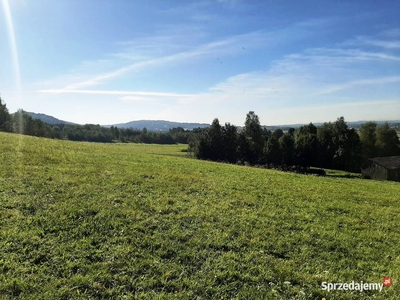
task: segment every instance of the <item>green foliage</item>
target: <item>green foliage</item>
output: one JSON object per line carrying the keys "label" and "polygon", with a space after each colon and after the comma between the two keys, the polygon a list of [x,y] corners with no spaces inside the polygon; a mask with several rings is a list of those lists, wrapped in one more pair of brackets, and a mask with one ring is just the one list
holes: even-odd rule
{"label": "green foliage", "polygon": [[66,139],[74,141],[83,141],[109,143],[116,141],[124,142],[145,143],[168,144],[183,143],[187,144],[193,137],[195,130],[189,131],[182,128],[173,128],[167,133],[151,132],[144,128],[143,130],[125,129],[112,126],[108,128],[93,124],[79,125],[60,124],[56,125],[50,125],[38,119],[34,119],[22,109],[19,110],[11,116],[9,114],[5,104],[3,104],[0,97],[0,131],[8,131],[21,134],[60,139]]}
{"label": "green foliage", "polygon": [[380,156],[391,156],[400,155],[400,141],[397,135],[397,133],[394,129],[390,129],[388,124],[386,121],[386,123],[378,127],[376,133],[377,138],[376,143]]}
{"label": "green foliage", "polygon": [[210,127],[203,131],[200,135],[197,143],[195,149],[195,156],[200,159],[204,159],[218,161],[222,161],[223,150],[221,141],[222,139],[222,131],[221,126],[218,119],[214,119]]}
{"label": "green foliage", "polygon": [[376,131],[377,127],[377,123],[375,122],[368,122],[360,126],[359,132],[360,140],[362,144],[363,150],[363,158],[366,159],[375,157],[377,153],[377,135]]}
{"label": "green foliage", "polygon": [[250,164],[260,163],[263,155],[263,151],[265,143],[265,138],[263,137],[263,133],[258,116],[253,112],[255,111],[250,111],[246,116],[245,125],[243,131],[248,141],[249,153],[247,160]]}
{"label": "green foliage", "polygon": [[266,141],[264,153],[265,157],[265,161],[269,164],[275,165],[279,165],[282,164],[282,157],[281,152],[280,145],[277,138],[274,136],[270,138]]}
{"label": "green foliage", "polygon": [[231,163],[235,163],[237,159],[238,137],[237,131],[237,127],[228,123],[227,122],[223,128],[222,126],[222,141],[221,139],[222,147],[222,155],[223,161],[225,161]]}
{"label": "green foliage", "polygon": [[5,103],[4,104],[2,100],[0,96],[0,131],[10,132],[12,128],[11,121],[11,117]]}
{"label": "green foliage", "polygon": [[19,109],[16,113],[13,114],[12,119],[12,132],[22,134],[34,136],[47,137],[53,137],[53,128],[49,125],[37,119],[34,119],[30,116],[23,110]]}
{"label": "green foliage", "polygon": [[[188,150],[197,158],[210,160],[253,165],[257,164],[270,166],[279,166],[283,169],[291,169],[291,166],[296,165],[298,171],[305,171],[312,166],[323,168],[331,168],[353,172],[359,172],[362,160],[373,153],[383,156],[400,154],[400,143],[396,132],[386,124],[378,128],[378,133],[375,132],[376,123],[368,123],[360,128],[360,136],[353,128],[349,128],[343,116],[333,123],[325,123],[318,128],[313,124],[302,126],[295,130],[291,127],[285,135],[281,129],[277,129],[272,133],[266,129],[261,127],[258,116],[251,110],[246,116],[245,126],[239,134],[236,128],[228,123],[224,127],[220,126],[218,119],[214,120],[210,128],[204,130],[189,146]],[[375,143],[373,137],[377,136]]]}
{"label": "green foliage", "polygon": [[294,134],[294,144],[296,156],[296,164],[303,169],[311,166],[316,164],[317,151],[318,141],[316,133],[316,128],[311,122],[309,125],[303,126],[297,129]]}
{"label": "green foliage", "polygon": [[335,146],[335,154],[333,160],[333,167],[336,169],[354,171],[354,169],[359,170],[361,161],[360,162],[360,157],[362,152],[361,147],[361,143],[358,135],[353,129],[349,129],[343,117],[339,117],[333,125],[333,142]]}
{"label": "green foliage", "polygon": [[325,123],[317,129],[318,147],[318,153],[316,162],[316,166],[327,168],[331,168],[355,172],[359,172],[362,159],[363,148],[359,136],[355,130],[348,127],[344,117],[339,117],[335,123]]}
{"label": "green foliage", "polygon": [[334,143],[334,126],[330,121],[329,123],[325,123],[321,126],[317,128],[317,137],[319,145],[318,144],[317,166],[321,167],[323,166],[326,168],[333,168],[333,159],[336,152],[336,147]]}
{"label": "green foliage", "polygon": [[395,129],[389,127],[387,122],[378,127],[376,122],[367,122],[360,127],[359,134],[362,145],[363,153],[363,158],[366,159],[378,156],[393,156],[400,155],[400,141],[399,136]]}
{"label": "green foliage", "polygon": [[[0,298],[5,299],[301,299],[383,299],[396,299],[399,291],[400,265],[398,250],[400,246],[400,230],[398,226],[400,185],[394,182],[368,181],[335,177],[319,177],[189,159],[181,150],[186,147],[178,145],[106,144],[70,142],[0,132]],[[321,290],[321,282],[342,282],[359,281],[380,283],[384,275],[393,278],[393,285],[378,292],[337,291],[328,293]]]}
{"label": "green foliage", "polygon": [[293,135],[288,132],[279,138],[279,148],[281,152],[281,158],[282,158],[281,162],[286,165],[290,166],[294,164],[295,151],[294,150],[294,139]]}

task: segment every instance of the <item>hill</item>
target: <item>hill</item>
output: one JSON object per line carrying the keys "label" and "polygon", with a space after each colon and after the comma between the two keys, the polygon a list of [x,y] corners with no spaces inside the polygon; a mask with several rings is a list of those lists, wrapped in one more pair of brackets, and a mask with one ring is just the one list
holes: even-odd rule
{"label": "hill", "polygon": [[[104,127],[109,127],[114,126],[120,128],[131,128],[141,130],[145,127],[148,131],[163,132],[168,132],[171,128],[181,127],[187,130],[191,130],[197,128],[202,128],[209,127],[211,124],[203,123],[193,123],[177,122],[161,120],[140,120],[136,121],[132,121],[125,123],[121,123],[109,125],[100,125]],[[51,125],[64,124],[76,125],[76,123],[61,120],[49,115],[40,113],[26,112],[33,118],[42,120],[42,121]],[[288,130],[291,128],[295,128],[295,129],[308,124],[288,124],[284,125],[263,125],[266,129],[273,130],[277,129]],[[390,120],[386,121],[377,121],[377,125],[381,125],[388,121],[390,126],[397,129],[399,128],[400,120]],[[358,129],[360,126],[369,121],[357,121],[353,122],[347,122],[347,124],[350,128],[354,128]],[[317,126],[320,126],[324,123],[313,123]],[[241,130],[243,126],[238,126],[239,130]]]}
{"label": "hill", "polygon": [[[210,126],[210,124],[202,123],[191,123],[175,122],[159,120],[141,120],[137,121],[133,121],[129,122],[110,125],[100,125],[104,127],[108,127],[115,126],[119,128],[130,128],[142,130],[144,127],[149,131],[164,132],[168,132],[171,128],[181,127],[187,130],[191,130],[197,128],[202,128]],[[76,125],[76,123],[61,120],[52,116],[40,113],[26,112],[34,119],[39,119],[48,124],[53,125],[61,124]]]}
{"label": "hill", "polygon": [[[160,120],[140,120],[138,121],[133,121],[125,123],[116,124],[112,125],[119,128],[130,128],[142,130],[144,128],[150,131],[168,132],[171,128],[181,127],[187,130],[190,130],[201,127],[199,128],[209,127],[211,124],[201,123],[189,123],[175,122]],[[110,127],[111,125],[107,125],[106,127]]]}
{"label": "hill", "polygon": [[40,113],[26,112],[29,115],[34,119],[39,119],[44,122],[51,125],[66,124],[70,125],[74,125],[75,123],[70,122],[58,119],[52,116]]}
{"label": "hill", "polygon": [[[399,293],[400,267],[400,230],[398,226],[400,185],[396,183],[332,177],[318,177],[189,159],[182,151],[183,145],[163,146],[135,144],[95,144],[53,140],[12,134],[0,133],[0,234],[0,295],[5,299],[120,299],[323,299],[379,299],[395,299]],[[322,291],[322,282],[362,282],[381,283],[384,276],[393,278],[393,285],[380,291]]]}
{"label": "hill", "polygon": [[[291,124],[287,125],[269,125],[263,126],[266,128],[270,130],[280,129],[284,130],[288,130],[290,128],[294,128],[296,129],[304,125],[309,125],[307,124]],[[350,121],[345,123],[351,128],[359,129],[360,127],[362,127],[360,126],[370,121]],[[400,120],[389,120],[385,121],[375,121],[378,125],[382,125],[387,122],[391,127],[395,127],[399,126],[400,122]],[[317,123],[312,123],[317,127],[322,125],[325,123],[321,122],[315,122]]]}

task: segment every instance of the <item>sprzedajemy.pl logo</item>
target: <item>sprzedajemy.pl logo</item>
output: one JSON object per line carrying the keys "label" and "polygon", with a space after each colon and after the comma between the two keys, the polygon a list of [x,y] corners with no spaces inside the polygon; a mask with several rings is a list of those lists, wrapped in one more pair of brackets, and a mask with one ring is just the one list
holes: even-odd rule
{"label": "sprzedajemy.pl logo", "polygon": [[370,283],[361,281],[359,282],[354,282],[354,281],[346,283],[334,283],[322,282],[321,285],[322,290],[325,290],[329,292],[335,290],[347,291],[351,291],[355,290],[361,292],[369,290],[376,290],[381,292],[384,286],[389,287],[392,283],[392,279],[389,277],[384,277],[382,281],[382,283]]}

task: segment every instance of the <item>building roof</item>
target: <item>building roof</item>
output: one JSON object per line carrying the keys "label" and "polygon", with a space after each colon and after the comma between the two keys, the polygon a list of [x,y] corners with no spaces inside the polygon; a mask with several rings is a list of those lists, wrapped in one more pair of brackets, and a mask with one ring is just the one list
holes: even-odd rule
{"label": "building roof", "polygon": [[370,160],[376,163],[377,164],[382,166],[388,169],[400,169],[400,156],[392,156],[388,157],[381,157],[371,158]]}

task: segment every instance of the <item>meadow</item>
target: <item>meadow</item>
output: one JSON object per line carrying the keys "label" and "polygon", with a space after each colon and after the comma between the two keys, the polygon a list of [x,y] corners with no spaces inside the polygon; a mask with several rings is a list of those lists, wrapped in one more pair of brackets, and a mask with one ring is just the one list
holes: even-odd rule
{"label": "meadow", "polygon": [[[296,299],[397,299],[400,295],[400,227],[400,183],[344,178],[332,176],[320,177],[197,160],[187,157],[184,145],[102,144],[54,140],[0,132],[0,299]],[[321,282],[381,282],[385,276],[390,276],[394,283],[381,291],[322,291]]]}

